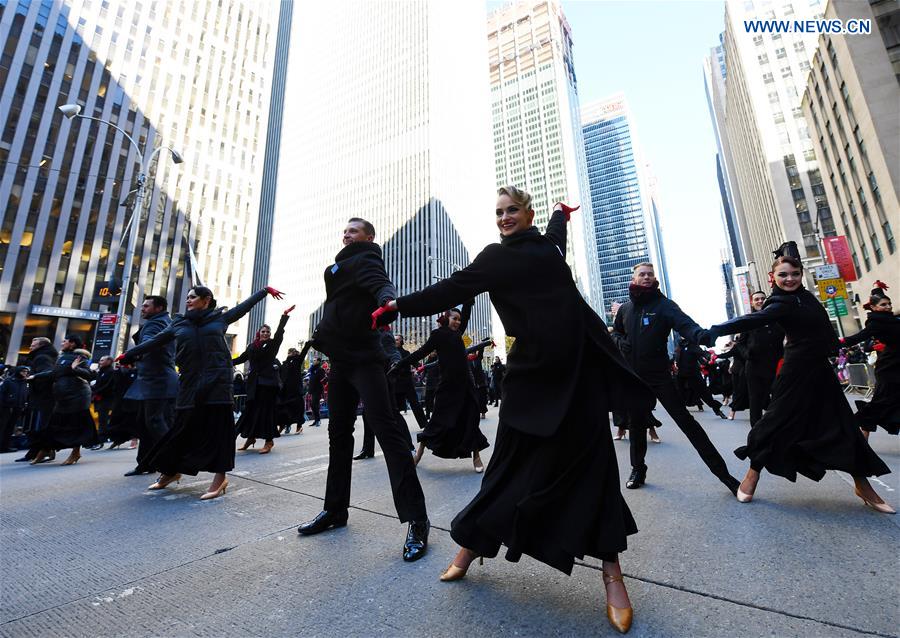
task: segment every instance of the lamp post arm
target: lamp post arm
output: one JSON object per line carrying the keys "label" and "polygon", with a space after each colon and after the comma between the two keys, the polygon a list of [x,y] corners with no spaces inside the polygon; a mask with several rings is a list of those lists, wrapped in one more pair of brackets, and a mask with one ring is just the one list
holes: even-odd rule
{"label": "lamp post arm", "polygon": [[106,120],[99,118],[78,114],[76,117],[83,119],[93,120],[112,127],[122,133],[129,141],[135,150],[139,159],[141,158],[142,152],[136,141],[135,141],[130,134],[120,127]]}

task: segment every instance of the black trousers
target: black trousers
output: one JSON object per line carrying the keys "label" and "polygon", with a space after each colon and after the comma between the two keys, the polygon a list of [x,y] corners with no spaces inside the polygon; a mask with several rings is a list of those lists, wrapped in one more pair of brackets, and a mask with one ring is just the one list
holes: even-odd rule
{"label": "black trousers", "polygon": [[763,410],[768,407],[771,389],[774,380],[774,376],[768,376],[751,374],[747,374],[746,379],[748,392],[749,410],[751,428],[762,416]]}
{"label": "black trousers", "polygon": [[[680,393],[672,380],[657,383],[647,382],[659,402],[685,435],[710,470],[722,483],[730,488],[737,482],[730,474],[723,458],[716,449],[703,429],[687,409]],[[647,426],[649,419],[644,415],[635,415],[630,421],[630,452],[632,468],[646,473],[647,467],[645,461],[647,446]]]}
{"label": "black trousers", "polygon": [[[316,391],[309,391],[311,402],[311,409],[314,422],[320,421],[320,403],[322,396],[322,390]],[[330,409],[330,403],[329,405],[329,411]]]}
{"label": "black trousers", "polygon": [[351,363],[332,360],[329,378],[328,408],[329,460],[324,508],[329,511],[347,510],[350,502],[352,462],[354,443],[353,435],[357,406],[361,397],[365,407],[366,419],[384,454],[396,510],[401,522],[424,521],[427,517],[424,496],[410,452],[409,431],[399,426],[384,368],[380,363]]}
{"label": "black trousers", "polygon": [[109,399],[109,400],[94,401],[94,407],[98,415],[98,438],[101,443],[105,442],[108,437],[110,415],[116,401]]}
{"label": "black trousers", "polygon": [[140,401],[136,423],[138,429],[139,445],[137,455],[137,465],[141,466],[150,451],[161,439],[172,426],[174,418],[174,398],[166,399],[149,399]]}
{"label": "black trousers", "polygon": [[434,410],[434,404],[436,392],[436,385],[434,386],[426,386],[425,390],[424,399],[426,419],[430,417]]}
{"label": "black trousers", "polygon": [[407,387],[405,390],[395,391],[394,396],[396,404],[398,410],[403,410],[408,402],[411,410],[420,429],[424,429],[427,419],[414,387]]}
{"label": "black trousers", "polygon": [[[392,410],[399,425],[408,438],[409,448],[411,450],[415,449],[405,420],[400,413],[398,397],[403,396],[395,391],[395,380],[388,376],[388,384],[389,398],[392,402]],[[375,433],[369,422],[366,409],[364,408],[362,416],[363,424],[363,444],[361,454],[374,455],[375,445]]]}

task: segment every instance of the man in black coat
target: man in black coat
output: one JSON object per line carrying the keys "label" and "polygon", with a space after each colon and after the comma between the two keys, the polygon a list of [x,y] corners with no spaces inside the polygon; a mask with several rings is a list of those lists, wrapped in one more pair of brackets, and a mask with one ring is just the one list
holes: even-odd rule
{"label": "man in black coat", "polygon": [[[394,386],[394,390],[396,403],[399,410],[404,410],[407,403],[412,410],[416,421],[420,429],[424,429],[427,422],[424,412],[416,394],[414,381],[411,368],[404,370],[397,370],[392,374]],[[409,352],[403,347],[404,343],[404,338],[400,335],[395,335],[395,346],[400,358],[408,356]]]}
{"label": "man in black coat", "polygon": [[677,369],[676,376],[684,397],[686,405],[697,405],[700,411],[703,411],[702,403],[706,403],[714,412],[718,416],[723,419],[728,419],[721,410],[722,404],[713,397],[710,389],[704,381],[701,369],[701,362],[705,365],[709,363],[709,356],[705,350],[699,346],[691,343],[686,338],[681,338],[675,353],[675,361]]}
{"label": "man in black coat", "polygon": [[[42,376],[29,382],[29,406],[31,429],[29,436],[32,444],[25,456],[18,458],[16,462],[30,461],[35,458],[40,450],[40,445],[36,445],[40,431],[47,427],[54,407],[53,384],[52,379]],[[37,337],[32,340],[27,359],[29,374],[34,375],[53,370],[56,364],[58,353],[49,338],[43,337]],[[55,457],[55,451],[50,450],[48,457],[41,462],[52,461]]]}
{"label": "man in black coat", "polygon": [[113,365],[113,358],[109,356],[102,356],[98,363],[97,377],[92,384],[92,402],[98,417],[98,445],[92,449],[99,449],[108,438],[110,414],[116,401],[114,386],[115,382],[115,369]]}
{"label": "man in black coat", "polygon": [[[135,469],[128,472],[124,476],[134,476],[150,472],[141,465],[153,447],[171,427],[174,419],[174,400],[178,393],[178,377],[174,366],[176,346],[173,340],[145,354],[137,362],[137,378],[125,393],[125,399],[139,402],[136,424],[139,442]],[[141,307],[142,325],[132,338],[136,345],[147,342],[168,328],[172,323],[167,311],[168,303],[165,297],[152,295],[145,298]]]}
{"label": "man in black coat", "polygon": [[329,462],[324,509],[316,518],[298,528],[299,534],[310,535],[346,525],[350,500],[354,424],[359,399],[364,403],[368,421],[378,440],[386,461],[395,505],[400,522],[410,522],[402,558],[407,561],[417,560],[425,554],[430,527],[423,494],[409,450],[409,432],[404,433],[395,418],[385,368],[386,357],[372,318],[373,314],[384,315],[383,306],[397,297],[396,291],[385,270],[380,247],[374,243],[375,229],[367,220],[350,218],[343,233],[343,248],[324,273],[327,296],[321,319],[312,336],[314,348],[328,355],[331,362],[328,397],[329,419]]}
{"label": "man in black coat", "polygon": [[496,357],[494,362],[491,366],[491,389],[494,407],[498,406],[501,398],[503,378],[505,374],[506,368],[500,357]]}
{"label": "man in black coat", "polygon": [[317,357],[308,370],[308,383],[307,388],[309,394],[314,427],[320,426],[320,404],[324,388],[323,385],[326,378],[326,374],[322,366],[322,359]]}
{"label": "man in black coat", "polygon": [[[651,389],[664,408],[687,437],[711,471],[735,495],[740,482],[729,473],[726,463],[700,425],[688,411],[671,376],[667,344],[670,333],[673,329],[691,343],[701,343],[707,334],[674,303],[660,292],[653,265],[649,263],[641,263],[634,267],[629,293],[630,300],[614,309],[616,313],[612,335],[631,367]],[[626,484],[627,488],[636,489],[645,483],[647,468],[645,461],[647,442],[648,414],[629,415],[632,472]]]}

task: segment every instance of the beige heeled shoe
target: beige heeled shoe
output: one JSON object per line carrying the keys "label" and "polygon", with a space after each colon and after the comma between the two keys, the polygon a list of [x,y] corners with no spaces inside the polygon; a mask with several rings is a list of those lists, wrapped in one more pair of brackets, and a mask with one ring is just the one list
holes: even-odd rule
{"label": "beige heeled shoe", "polygon": [[217,498],[225,494],[228,485],[228,481],[226,478],[220,485],[218,489],[214,491],[209,491],[203,494],[200,498],[200,500],[209,500]]}
{"label": "beige heeled shoe", "polygon": [[274,446],[274,442],[267,441],[264,445],[259,452],[259,454],[267,454],[271,452]]}
{"label": "beige heeled shoe", "polygon": [[[445,582],[450,582],[463,579],[467,573],[468,569],[474,561],[474,559],[470,563],[468,567],[464,568],[458,567],[452,562],[440,577],[440,581]],[[479,564],[483,566],[483,557],[478,557]]]}
{"label": "beige heeled shoe", "polygon": [[864,497],[858,488],[855,488],[855,493],[864,503],[868,507],[880,513],[891,514],[896,514],[896,511],[889,505],[886,502],[878,503],[869,500]]}
{"label": "beige heeled shoe", "polygon": [[[627,633],[630,629],[633,619],[633,607],[623,608],[619,608],[607,603],[607,616],[610,623],[616,630],[623,634]],[[623,576],[612,576],[603,571],[603,581],[606,586],[614,582],[623,582]]]}
{"label": "beige heeled shoe", "polygon": [[181,474],[175,474],[177,475],[168,476],[162,475],[158,478],[156,482],[147,488],[149,490],[159,490],[163,489],[172,483],[180,483]]}
{"label": "beige heeled shoe", "polygon": [[474,469],[476,473],[483,473],[485,468],[483,463],[478,452],[473,452],[473,463]]}

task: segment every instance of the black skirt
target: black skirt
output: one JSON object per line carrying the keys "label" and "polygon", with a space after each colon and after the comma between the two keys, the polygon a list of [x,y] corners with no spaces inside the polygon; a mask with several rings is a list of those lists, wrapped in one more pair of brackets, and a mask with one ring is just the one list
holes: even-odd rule
{"label": "black skirt", "polygon": [[449,459],[472,457],[473,452],[483,450],[490,445],[480,429],[480,408],[475,388],[467,378],[460,383],[442,378],[435,395],[433,412],[426,426],[417,436],[418,442],[422,443],[438,457]]}
{"label": "black skirt", "polygon": [[276,424],[279,426],[288,426],[294,424],[302,425],[305,420],[305,410],[304,401],[302,396],[298,396],[287,399],[282,398],[278,404],[276,414]]}
{"label": "black skirt", "polygon": [[900,431],[900,383],[880,379],[876,378],[875,391],[871,400],[867,402],[860,400],[856,401],[857,410],[856,417],[859,427],[870,432],[875,431],[876,427],[880,426],[890,434],[897,435]]}
{"label": "black skirt", "polygon": [[452,521],[451,536],[458,544],[486,557],[496,557],[501,544],[507,546],[506,559],[516,563],[524,553],[569,575],[575,559],[591,556],[605,560],[615,560],[618,553],[627,549],[627,536],[637,532],[636,524],[620,490],[620,478],[608,420],[608,401],[603,391],[606,381],[596,361],[601,355],[589,346],[585,352],[580,379],[563,422],[551,437],[527,435],[500,422],[494,451],[478,494]]}
{"label": "black skirt", "polygon": [[869,446],[860,431],[854,415],[829,362],[824,360],[785,363],[773,386],[769,408],[748,434],[747,445],[734,450],[740,459],[750,458],[753,467],[765,469],[771,473],[795,481],[798,473],[816,481],[822,479],[828,469],[843,471],[855,477],[880,476],[891,471]]}
{"label": "black skirt", "polygon": [[255,439],[270,440],[280,436],[276,424],[276,409],[278,388],[274,386],[257,385],[253,399],[247,401],[246,406],[237,424],[237,428],[239,435],[247,439]]}
{"label": "black skirt", "polygon": [[114,445],[120,445],[126,441],[139,437],[139,429],[137,421],[139,414],[139,401],[123,399],[113,408],[109,423],[107,436]]}
{"label": "black skirt", "polygon": [[51,414],[48,425],[45,429],[41,430],[38,436],[39,447],[45,449],[59,450],[81,446],[89,447],[97,444],[98,440],[97,432],[94,421],[88,409],[76,412],[68,413],[60,413],[55,411]]}
{"label": "black skirt", "polygon": [[147,471],[156,471],[169,476],[179,474],[197,475],[201,471],[220,473],[231,471],[234,467],[235,452],[234,441],[234,419],[231,404],[213,404],[187,409],[177,410],[174,425],[150,451],[145,462],[141,464],[141,469]]}
{"label": "black skirt", "polygon": [[744,365],[734,367],[732,374],[733,385],[732,400],[729,406],[733,412],[737,412],[749,409],[749,391],[748,382]]}

